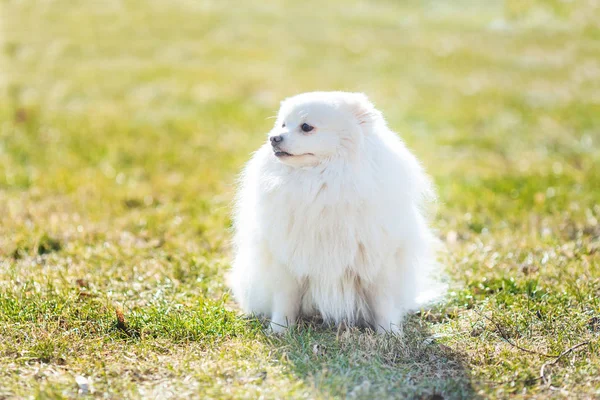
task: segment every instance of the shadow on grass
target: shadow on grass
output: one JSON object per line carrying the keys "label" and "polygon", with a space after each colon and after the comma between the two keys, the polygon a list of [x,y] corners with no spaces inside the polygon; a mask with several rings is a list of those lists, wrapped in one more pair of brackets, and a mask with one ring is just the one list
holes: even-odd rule
{"label": "shadow on grass", "polygon": [[273,337],[271,341],[281,355],[288,360],[294,373],[310,387],[314,387],[325,396],[365,399],[381,398],[434,399],[469,399],[478,398],[472,385],[466,365],[460,354],[437,342],[424,321],[417,316],[410,316],[405,323],[403,336],[387,335],[378,335],[368,330],[353,329],[337,330],[325,327],[317,321],[302,321],[296,329],[281,337]]}

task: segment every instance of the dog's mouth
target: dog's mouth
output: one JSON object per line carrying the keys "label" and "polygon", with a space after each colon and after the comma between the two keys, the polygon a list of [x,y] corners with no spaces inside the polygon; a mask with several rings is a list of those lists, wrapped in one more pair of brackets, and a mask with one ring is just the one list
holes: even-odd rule
{"label": "dog's mouth", "polygon": [[313,156],[315,154],[310,153],[298,154],[292,154],[285,151],[279,150],[274,150],[274,155],[279,158],[295,157],[309,155],[309,156]]}

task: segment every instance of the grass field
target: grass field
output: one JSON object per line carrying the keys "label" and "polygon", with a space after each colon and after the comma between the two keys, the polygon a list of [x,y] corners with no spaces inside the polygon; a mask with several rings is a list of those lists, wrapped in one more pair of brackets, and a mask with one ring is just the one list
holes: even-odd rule
{"label": "grass field", "polygon": [[[291,1],[250,2],[177,0],[119,1],[32,1],[0,0],[0,398],[73,398],[85,395],[100,398],[406,398],[429,399],[492,398],[600,398],[600,3],[590,0],[562,1]],[[264,333],[260,322],[240,317],[222,281],[230,261],[230,207],[236,175],[253,150],[264,141],[281,98],[312,89],[365,91],[422,161],[437,184],[440,199],[435,225],[448,250],[440,256],[451,279],[452,291],[444,303],[410,317],[403,337],[378,337],[367,332],[330,330],[308,322],[281,338]]]}

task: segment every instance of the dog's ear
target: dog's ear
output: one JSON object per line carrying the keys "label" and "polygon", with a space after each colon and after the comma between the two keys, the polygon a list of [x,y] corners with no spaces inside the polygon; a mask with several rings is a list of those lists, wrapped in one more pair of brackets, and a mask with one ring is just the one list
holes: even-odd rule
{"label": "dog's ear", "polygon": [[351,111],[361,126],[369,126],[378,121],[383,121],[383,116],[375,107],[364,93],[351,93],[347,100],[347,103]]}

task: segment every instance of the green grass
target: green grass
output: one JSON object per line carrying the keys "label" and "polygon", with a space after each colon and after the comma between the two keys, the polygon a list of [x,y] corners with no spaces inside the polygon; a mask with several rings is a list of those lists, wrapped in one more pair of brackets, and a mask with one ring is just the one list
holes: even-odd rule
{"label": "green grass", "polygon": [[[600,10],[594,1],[329,1],[218,2],[214,1],[0,1],[0,13],[0,398],[71,398],[85,395],[75,378],[84,375],[92,383],[87,395],[100,398],[420,398],[600,398],[600,28]],[[440,200],[435,225],[448,250],[440,256],[451,279],[452,290],[446,302],[409,318],[404,337],[379,337],[360,331],[335,331],[307,322],[280,338],[264,333],[260,322],[240,316],[222,281],[230,261],[230,207],[236,175],[253,150],[263,142],[281,98],[309,90],[365,90],[421,160],[437,184]],[[553,357],[580,343],[586,344],[559,358]]]}

